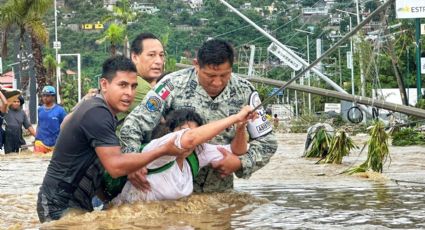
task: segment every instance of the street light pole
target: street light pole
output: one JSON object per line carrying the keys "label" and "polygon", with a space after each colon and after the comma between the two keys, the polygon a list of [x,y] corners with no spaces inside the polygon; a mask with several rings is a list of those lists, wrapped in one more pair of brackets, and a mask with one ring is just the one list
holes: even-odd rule
{"label": "street light pole", "polygon": [[[310,64],[310,59],[309,42],[309,34],[313,34],[312,32],[299,29],[294,29],[299,32],[304,33],[306,34],[307,50],[307,63]],[[310,115],[312,111],[311,104],[311,93],[308,93],[308,103],[309,113]],[[310,73],[310,71],[307,71],[305,77],[306,77],[308,82],[308,86],[311,86]]]}
{"label": "street light pole", "polygon": [[54,0],[54,13],[55,37],[54,47],[55,51],[56,67],[56,89],[57,93],[56,95],[57,103],[59,104],[61,103],[60,94],[59,79],[60,71],[58,55],[58,48],[59,50],[58,44],[57,25],[57,5],[56,0]]}
{"label": "street light pole", "polygon": [[[365,91],[366,85],[364,73],[363,69],[363,65],[362,60],[363,62],[362,55],[362,48],[358,49],[359,55],[359,68],[360,72],[361,90],[361,96],[365,96]],[[356,0],[356,10],[357,24],[359,24],[361,22],[360,19],[359,0]]]}
{"label": "street light pole", "polygon": [[[350,65],[348,65],[352,68],[350,68],[351,72],[351,89],[352,95],[355,95],[354,82],[354,63],[353,58],[354,50],[353,39],[354,38],[350,37]],[[335,10],[341,12],[342,12],[347,14],[349,17],[349,29],[351,32],[352,28],[352,19],[350,15],[355,15],[355,14],[351,12],[338,9]],[[348,62],[347,65],[349,64]]]}
{"label": "street light pole", "polygon": [[341,62],[341,56],[340,47],[338,47],[338,61],[339,71],[339,75],[340,85],[342,85],[342,77]]}
{"label": "street light pole", "polygon": [[[306,37],[307,41],[307,61],[310,65],[310,59],[309,42],[309,37],[308,32]],[[313,113],[312,112],[311,94],[312,93],[308,93],[308,102],[309,114]],[[310,71],[307,71],[306,74],[307,80],[308,82],[308,86],[311,86]]]}
{"label": "street light pole", "polygon": [[[351,81],[352,95],[355,95],[354,80],[354,63],[353,59],[354,55],[353,56],[354,52],[353,39],[351,36],[350,41],[350,53],[351,59],[350,57],[351,77]],[[349,16],[349,22],[350,32],[352,29],[352,20],[350,14]]]}
{"label": "street light pole", "polygon": [[420,18],[416,18],[418,19],[415,19],[415,24],[416,30],[415,34],[416,48],[416,59],[417,65],[416,71],[417,69],[416,76],[417,96],[417,100],[418,100],[422,98],[422,91],[421,68],[421,42],[420,38],[421,34],[420,22]]}

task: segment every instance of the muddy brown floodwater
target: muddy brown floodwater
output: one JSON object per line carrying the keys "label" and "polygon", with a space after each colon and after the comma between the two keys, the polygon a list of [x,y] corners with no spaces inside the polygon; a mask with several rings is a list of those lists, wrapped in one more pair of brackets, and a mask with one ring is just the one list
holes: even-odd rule
{"label": "muddy brown floodwater", "polygon": [[[316,160],[301,158],[306,134],[278,134],[279,149],[268,165],[254,174],[249,180],[237,179],[235,183],[235,191],[230,193],[193,195],[183,200],[142,203],[122,206],[105,211],[97,211],[90,213],[72,213],[60,220],[41,225],[38,221],[36,210],[36,195],[48,164],[50,157],[29,154],[0,156],[0,229],[27,229],[31,228],[52,229],[226,229],[381,229],[391,228],[406,229],[425,228],[425,148],[420,146],[404,147],[390,147],[391,161],[386,163],[383,174],[371,173],[358,176],[350,176],[339,173],[353,165],[357,165],[365,161],[367,149],[354,151],[350,156],[344,159],[342,165],[315,165]],[[360,147],[367,140],[368,136],[354,136],[354,140]]]}

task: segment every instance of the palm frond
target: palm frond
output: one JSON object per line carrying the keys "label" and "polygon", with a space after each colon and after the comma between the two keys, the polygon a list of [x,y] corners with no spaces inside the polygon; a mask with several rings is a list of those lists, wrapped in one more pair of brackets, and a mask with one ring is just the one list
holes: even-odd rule
{"label": "palm frond", "polygon": [[320,161],[320,162],[325,163],[340,164],[342,163],[342,159],[344,156],[348,156],[351,150],[351,149],[355,149],[359,148],[354,143],[351,138],[347,136],[346,132],[343,130],[339,130],[334,136],[332,139],[330,146],[329,152],[325,158]]}
{"label": "palm frond", "polygon": [[381,121],[376,121],[370,130],[370,138],[368,141],[368,154],[367,158],[365,162],[359,166],[349,169],[343,172],[350,174],[361,172],[365,172],[369,169],[373,171],[382,173],[383,170],[383,166],[388,159],[391,160],[388,147],[388,143],[389,135],[385,132],[384,125]]}
{"label": "palm frond", "polygon": [[311,147],[307,151],[304,156],[307,157],[318,157],[322,158],[326,156],[329,150],[330,142],[331,144],[332,135],[327,132],[325,128],[321,127],[319,127],[314,136],[312,140]]}

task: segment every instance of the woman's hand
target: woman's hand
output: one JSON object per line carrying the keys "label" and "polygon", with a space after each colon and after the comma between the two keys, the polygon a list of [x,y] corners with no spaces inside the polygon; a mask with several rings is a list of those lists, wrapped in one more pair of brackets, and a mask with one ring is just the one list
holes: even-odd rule
{"label": "woman's hand", "polygon": [[236,114],[238,121],[243,123],[248,121],[249,120],[253,120],[257,118],[258,116],[257,112],[255,111],[253,111],[253,107],[248,105],[246,106],[245,106]]}

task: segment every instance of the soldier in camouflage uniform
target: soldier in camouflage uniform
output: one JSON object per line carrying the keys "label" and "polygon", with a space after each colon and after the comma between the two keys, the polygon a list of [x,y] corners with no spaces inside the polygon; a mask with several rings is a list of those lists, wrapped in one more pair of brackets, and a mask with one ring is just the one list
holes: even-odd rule
{"label": "soldier in camouflage uniform", "polygon": [[[122,147],[124,152],[131,152],[139,150],[139,145],[150,141],[150,133],[160,121],[161,115],[166,116],[170,111],[182,108],[194,109],[207,123],[216,120],[235,114],[244,106],[248,104],[250,95],[256,90],[248,81],[237,76],[232,73],[232,68],[234,57],[234,51],[230,44],[221,40],[209,40],[202,45],[194,62],[194,68],[184,69],[168,75],[157,84],[155,88],[150,91],[142,102],[127,117],[121,130]],[[212,167],[206,167],[201,170],[194,182],[194,192],[203,192],[224,191],[233,188],[233,173],[242,178],[248,178],[254,172],[267,164],[277,148],[277,142],[273,133],[269,132],[249,141],[250,146],[246,155],[238,157],[229,152],[223,151],[224,158]],[[230,127],[209,142],[213,144],[229,144],[235,135],[235,127]]]}

